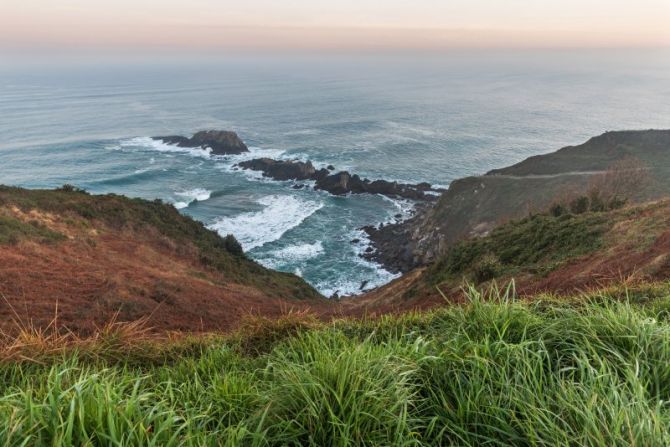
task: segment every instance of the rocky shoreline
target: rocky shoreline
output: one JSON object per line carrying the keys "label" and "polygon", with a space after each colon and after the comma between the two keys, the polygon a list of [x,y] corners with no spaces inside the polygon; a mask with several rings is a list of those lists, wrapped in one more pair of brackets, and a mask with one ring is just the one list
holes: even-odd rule
{"label": "rocky shoreline", "polygon": [[416,203],[412,217],[399,222],[383,223],[377,226],[370,225],[361,228],[368,236],[371,242],[371,249],[361,255],[365,259],[380,264],[391,273],[406,273],[419,266],[424,264],[424,259],[417,255],[417,242],[413,236],[415,228],[422,222],[433,207],[433,203]]}
{"label": "rocky shoreline", "polygon": [[[417,244],[413,231],[424,219],[444,190],[432,187],[429,183],[409,184],[379,180],[372,181],[346,171],[332,172],[336,169],[332,165],[326,168],[316,169],[311,161],[287,160],[276,160],[268,158],[259,158],[238,163],[237,167],[262,172],[264,176],[275,180],[314,181],[314,189],[326,191],[334,195],[357,194],[379,194],[389,197],[411,200],[414,204],[413,216],[405,220],[366,226],[361,228],[369,237],[371,245],[360,257],[379,264],[392,273],[405,273],[425,263],[425,256],[417,256]],[[303,188],[303,184],[295,184],[293,188]],[[360,242],[354,239],[353,243]]]}
{"label": "rocky shoreline", "polygon": [[[360,257],[378,263],[392,273],[404,273],[424,263],[424,259],[416,255],[417,245],[413,232],[417,226],[425,217],[445,190],[434,187],[428,183],[409,184],[378,179],[370,180],[346,171],[336,171],[333,165],[318,169],[309,161],[275,159],[264,157],[243,161],[237,164],[236,168],[262,172],[263,176],[279,181],[312,182],[314,190],[322,190],[334,195],[361,194],[377,194],[396,199],[411,200],[415,205],[413,217],[405,220],[388,223],[382,223],[376,226],[371,225],[361,228],[369,237],[371,245]],[[191,138],[177,135],[151,137],[155,140],[180,147],[208,149],[212,155],[236,155],[249,152],[248,148],[235,132],[214,130],[198,131]],[[305,188],[307,184],[295,183],[292,188],[298,189]]]}

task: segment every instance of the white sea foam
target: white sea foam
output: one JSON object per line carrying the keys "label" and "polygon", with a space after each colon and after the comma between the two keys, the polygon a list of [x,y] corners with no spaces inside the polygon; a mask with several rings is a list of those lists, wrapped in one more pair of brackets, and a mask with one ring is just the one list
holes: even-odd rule
{"label": "white sea foam", "polygon": [[353,252],[352,261],[356,264],[360,266],[361,275],[355,278],[347,277],[340,277],[334,281],[330,278],[319,283],[315,284],[315,288],[320,291],[323,295],[329,297],[336,293],[340,296],[347,296],[356,295],[383,285],[399,277],[401,274],[395,274],[388,271],[381,265],[367,260],[361,257],[371,245],[371,241],[363,230],[354,230],[347,235],[349,239],[359,241],[351,245]]}
{"label": "white sea foam", "polygon": [[317,283],[314,286],[320,293],[327,297],[332,297],[336,292],[339,297],[357,295],[381,286],[399,277],[401,274],[392,274],[376,264],[361,259],[356,261],[364,267],[372,269],[372,273],[366,275],[357,280],[351,280],[350,278],[340,277],[334,281],[330,280]]}
{"label": "white sea foam", "polygon": [[289,136],[315,135],[318,134],[322,133],[321,132],[320,130],[316,129],[300,129],[298,130],[288,131],[284,133],[284,135]]}
{"label": "white sea foam", "polygon": [[217,157],[219,161],[215,167],[227,172],[237,172],[243,175],[248,179],[254,181],[265,181],[269,182],[274,180],[267,177],[264,177],[262,171],[247,170],[237,167],[236,165],[241,162],[263,157],[279,159],[284,155],[285,151],[281,149],[264,149],[256,147],[248,147],[249,151],[241,154],[232,155]]}
{"label": "white sea foam", "polygon": [[324,248],[321,241],[316,242],[311,244],[307,243],[294,245],[270,252],[266,258],[262,258],[258,260],[261,264],[269,268],[276,269],[291,263],[303,262],[316,257],[324,252]]}
{"label": "white sea foam", "polygon": [[301,200],[293,196],[275,195],[263,197],[256,202],[264,207],[261,211],[244,213],[235,216],[219,218],[208,227],[223,235],[233,234],[242,245],[245,250],[249,250],[279,239],[289,230],[296,227],[324,205],[320,202]]}
{"label": "white sea foam", "polygon": [[183,198],[187,199],[183,201],[176,201],[173,205],[178,209],[182,209],[188,207],[192,203],[196,201],[203,201],[207,200],[211,197],[212,191],[207,190],[203,188],[195,188],[195,189],[177,192],[174,194]]}
{"label": "white sea foam", "polygon": [[[392,217],[390,217],[385,221],[377,225],[377,227],[383,223],[385,225],[389,223],[394,223],[401,222],[408,219],[414,215],[415,209],[415,203],[410,200],[404,199],[396,199],[383,195],[378,195],[383,199],[388,202],[392,203],[396,210],[397,210]],[[399,219],[395,216],[400,213],[401,217]]]}
{"label": "white sea foam", "polygon": [[155,140],[150,137],[137,137],[119,141],[119,145],[123,148],[132,147],[139,147],[150,150],[153,150],[166,153],[183,153],[194,157],[211,158],[211,148],[203,149],[198,147],[194,148],[188,148],[164,143],[163,141]]}
{"label": "white sea foam", "polygon": [[432,184],[432,187],[436,189],[441,189],[446,190],[449,188],[450,184]]}

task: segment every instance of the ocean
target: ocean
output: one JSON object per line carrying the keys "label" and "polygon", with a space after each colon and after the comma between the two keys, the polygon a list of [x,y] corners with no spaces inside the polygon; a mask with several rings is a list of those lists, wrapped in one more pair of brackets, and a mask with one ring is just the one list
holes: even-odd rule
{"label": "ocean", "polygon": [[[223,235],[234,234],[250,256],[267,267],[297,273],[327,296],[356,294],[389,281],[397,276],[358,256],[369,246],[360,228],[410,216],[413,203],[371,195],[336,197],[309,188],[293,189],[293,182],[271,181],[254,172],[235,170],[234,163],[259,156],[311,160],[318,166],[331,165],[366,177],[413,183],[425,181],[445,187],[455,178],[481,173],[588,139],[608,130],[670,128],[670,50],[602,50],[508,51],[450,51],[429,53],[224,55],[156,61],[147,60],[58,63],[0,62],[0,183],[31,188],[51,188],[70,183],[94,193],[114,193],[166,201]],[[179,134],[188,136],[200,129],[235,130],[252,150],[250,154],[215,158],[199,150],[177,148],[151,140],[149,136]]]}

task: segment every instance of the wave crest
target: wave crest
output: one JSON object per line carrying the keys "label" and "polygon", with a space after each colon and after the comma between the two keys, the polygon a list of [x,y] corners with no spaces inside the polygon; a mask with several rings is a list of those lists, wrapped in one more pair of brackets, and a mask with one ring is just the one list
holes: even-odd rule
{"label": "wave crest", "polygon": [[207,227],[216,231],[221,235],[233,234],[246,251],[256,248],[279,239],[288,231],[300,225],[307,218],[323,207],[323,203],[301,200],[292,196],[273,195],[263,197],[256,202],[264,207],[261,211],[244,213],[230,217],[221,217]]}
{"label": "wave crest", "polygon": [[183,201],[177,201],[172,204],[178,209],[182,209],[188,207],[192,203],[198,201],[203,201],[207,200],[211,197],[212,191],[202,188],[193,188],[195,189],[178,192],[174,194],[181,197],[183,197],[187,200]]}

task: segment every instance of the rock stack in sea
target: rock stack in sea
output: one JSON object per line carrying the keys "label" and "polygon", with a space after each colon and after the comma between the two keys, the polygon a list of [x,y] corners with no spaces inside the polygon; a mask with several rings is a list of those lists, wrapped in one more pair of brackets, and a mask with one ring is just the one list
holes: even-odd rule
{"label": "rock stack in sea", "polygon": [[206,131],[200,131],[196,133],[190,138],[177,135],[152,137],[152,139],[181,147],[194,148],[210,149],[212,155],[236,155],[250,151],[246,145],[235,132],[229,131],[208,130]]}

